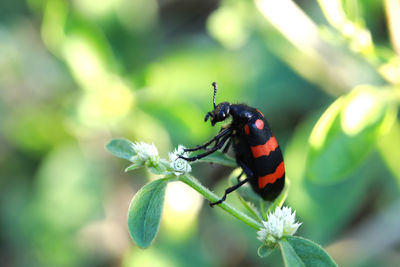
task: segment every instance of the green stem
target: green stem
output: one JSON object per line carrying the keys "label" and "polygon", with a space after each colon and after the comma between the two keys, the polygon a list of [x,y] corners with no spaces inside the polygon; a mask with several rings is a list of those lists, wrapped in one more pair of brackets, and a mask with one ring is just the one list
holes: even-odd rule
{"label": "green stem", "polygon": [[[205,187],[196,179],[192,176],[191,176],[187,174],[180,177],[178,179],[191,187],[197,191],[207,199],[212,202],[218,201],[220,198],[215,194]],[[242,221],[251,227],[257,230],[259,230],[262,226],[260,223],[225,202],[223,202],[217,205],[229,213],[233,216]]]}

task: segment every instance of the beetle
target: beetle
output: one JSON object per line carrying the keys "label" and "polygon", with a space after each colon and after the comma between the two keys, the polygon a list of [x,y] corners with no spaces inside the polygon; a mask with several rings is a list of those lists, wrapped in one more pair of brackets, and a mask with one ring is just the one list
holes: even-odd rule
{"label": "beetle", "polygon": [[[205,152],[192,157],[178,156],[188,161],[196,161],[223,148],[223,153],[226,153],[232,144],[237,165],[242,169],[241,174],[237,177],[238,183],[233,186],[226,189],[223,197],[219,200],[210,204],[211,207],[221,203],[225,200],[228,194],[236,190],[247,182],[249,182],[253,190],[265,200],[272,201],[280,194],[284,187],[285,181],[285,170],[282,153],[278,143],[271,130],[270,126],[262,113],[257,109],[244,104],[231,104],[228,102],[222,102],[215,106],[215,99],[217,91],[217,85],[214,81],[212,85],[214,89],[213,100],[213,110],[207,113],[204,120],[207,122],[209,118],[213,127],[217,122],[222,122],[231,117],[232,119],[231,123],[221,128],[220,132],[210,140],[202,145],[185,149],[184,152],[191,152],[201,150],[205,150]],[[242,174],[246,174],[246,178],[241,180]],[[214,143],[212,147],[209,146]]]}

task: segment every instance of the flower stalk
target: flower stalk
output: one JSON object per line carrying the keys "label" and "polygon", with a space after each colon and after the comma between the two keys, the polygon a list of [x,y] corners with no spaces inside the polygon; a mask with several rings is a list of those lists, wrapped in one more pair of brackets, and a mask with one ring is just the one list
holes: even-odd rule
{"label": "flower stalk", "polygon": [[[188,174],[179,177],[179,180],[190,186],[202,195],[208,200],[212,202],[216,202],[220,199],[217,195],[205,187],[196,179],[192,176]],[[256,230],[259,230],[264,226],[258,222],[225,202],[220,203],[218,206],[236,218],[240,220]]]}

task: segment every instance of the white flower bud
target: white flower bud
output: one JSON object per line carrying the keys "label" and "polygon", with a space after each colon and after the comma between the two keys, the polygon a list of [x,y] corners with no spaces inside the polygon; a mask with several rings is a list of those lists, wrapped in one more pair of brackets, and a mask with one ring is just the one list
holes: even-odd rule
{"label": "white flower bud", "polygon": [[169,153],[170,165],[175,175],[178,176],[182,175],[191,171],[191,167],[189,163],[186,160],[179,158],[179,154],[185,157],[189,157],[189,152],[184,152],[185,147],[181,145],[180,144],[176,150],[172,153]]}
{"label": "white flower bud", "polygon": [[257,233],[258,237],[257,238],[262,242],[268,244],[275,243],[277,239],[281,239],[284,236],[294,235],[301,223],[295,223],[295,217],[296,211],[292,212],[291,208],[287,207],[280,208],[276,207],[275,211],[272,212],[267,215],[267,221],[263,221],[264,228],[260,229]]}
{"label": "white flower bud", "polygon": [[145,161],[143,162],[149,161],[153,164],[156,164],[159,160],[158,150],[157,149],[154,144],[150,144],[152,145],[142,142],[134,142],[136,143],[132,144],[133,149],[137,154],[140,160]]}

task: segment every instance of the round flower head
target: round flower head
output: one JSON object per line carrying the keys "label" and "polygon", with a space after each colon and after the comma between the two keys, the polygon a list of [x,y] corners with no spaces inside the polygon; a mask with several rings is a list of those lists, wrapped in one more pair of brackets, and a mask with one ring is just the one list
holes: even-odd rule
{"label": "round flower head", "polygon": [[274,244],[277,239],[280,239],[284,236],[294,235],[301,223],[295,223],[295,217],[296,211],[292,212],[291,208],[287,207],[280,208],[276,207],[275,211],[272,212],[267,215],[267,221],[263,221],[264,228],[257,232],[259,240],[265,243],[269,243],[273,242]]}
{"label": "round flower head", "polygon": [[179,155],[186,157],[190,156],[189,155],[189,152],[184,152],[185,147],[181,145],[179,145],[177,149],[175,149],[173,153],[169,153],[169,158],[171,162],[170,165],[174,174],[178,176],[182,175],[191,171],[191,167],[189,163],[185,160],[181,158],[179,158]]}
{"label": "round flower head", "polygon": [[156,163],[159,159],[158,151],[154,144],[150,144],[152,145],[142,142],[134,142],[136,143],[132,144],[133,149],[137,154],[138,157],[143,161],[149,161],[152,163]]}

